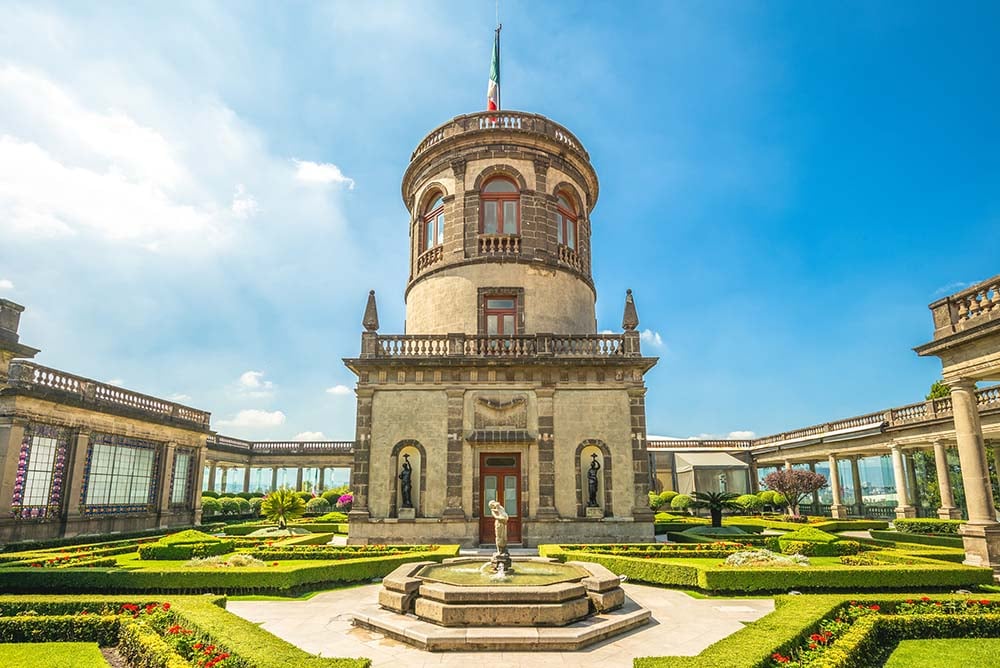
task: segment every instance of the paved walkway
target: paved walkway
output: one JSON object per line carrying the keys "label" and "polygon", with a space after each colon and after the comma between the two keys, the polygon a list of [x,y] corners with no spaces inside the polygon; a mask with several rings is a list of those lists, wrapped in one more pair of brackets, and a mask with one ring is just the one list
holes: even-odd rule
{"label": "paved walkway", "polygon": [[576,652],[425,652],[377,633],[353,627],[350,613],[361,605],[371,605],[376,599],[379,585],[370,585],[322,593],[306,601],[230,601],[227,609],[307,651],[329,657],[369,657],[374,668],[409,668],[434,667],[467,668],[471,665],[504,665],[513,668],[533,668],[541,666],[576,666],[610,668],[631,668],[634,656],[695,655],[711,644],[742,628],[744,623],[756,620],[774,609],[772,599],[696,599],[677,591],[625,583],[623,587],[629,597],[652,612],[652,621],[639,629]]}

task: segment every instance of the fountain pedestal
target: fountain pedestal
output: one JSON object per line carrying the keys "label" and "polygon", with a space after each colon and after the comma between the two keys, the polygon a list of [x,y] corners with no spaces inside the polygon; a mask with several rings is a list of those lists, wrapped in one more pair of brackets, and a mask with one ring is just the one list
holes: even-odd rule
{"label": "fountain pedestal", "polygon": [[503,552],[497,551],[492,557],[489,562],[493,573],[507,574],[513,572],[512,559],[508,551],[504,550]]}

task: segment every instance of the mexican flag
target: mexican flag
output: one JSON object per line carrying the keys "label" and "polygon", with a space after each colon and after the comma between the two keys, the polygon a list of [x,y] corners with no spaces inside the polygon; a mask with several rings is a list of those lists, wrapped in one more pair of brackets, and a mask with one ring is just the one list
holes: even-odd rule
{"label": "mexican flag", "polygon": [[500,28],[498,27],[495,34],[495,42],[493,50],[488,88],[487,105],[487,110],[491,111],[500,109]]}

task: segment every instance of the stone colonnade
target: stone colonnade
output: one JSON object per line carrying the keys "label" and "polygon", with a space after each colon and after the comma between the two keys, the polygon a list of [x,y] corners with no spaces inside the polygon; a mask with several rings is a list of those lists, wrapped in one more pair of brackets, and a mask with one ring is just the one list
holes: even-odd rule
{"label": "stone colonnade", "polygon": [[204,464],[208,469],[205,480],[207,480],[206,490],[226,492],[233,475],[242,474],[239,489],[233,491],[238,492],[251,492],[256,490],[251,488],[252,482],[252,470],[270,470],[269,484],[262,491],[273,491],[279,487],[279,469],[295,470],[295,477],[294,490],[301,491],[305,480],[304,471],[313,469],[319,472],[316,484],[316,489],[323,490],[329,481],[325,480],[327,469],[350,468],[342,466],[325,466],[315,465],[311,466],[293,465],[260,465],[213,461],[209,461]]}

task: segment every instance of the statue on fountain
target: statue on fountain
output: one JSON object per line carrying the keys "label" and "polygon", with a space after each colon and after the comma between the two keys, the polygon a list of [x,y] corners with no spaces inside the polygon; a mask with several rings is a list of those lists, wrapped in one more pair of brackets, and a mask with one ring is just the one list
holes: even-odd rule
{"label": "statue on fountain", "polygon": [[494,499],[489,502],[490,511],[495,521],[494,523],[496,542],[496,552],[491,559],[490,564],[494,572],[503,573],[509,573],[513,571],[511,558],[507,548],[507,524],[509,516],[501,503]]}

